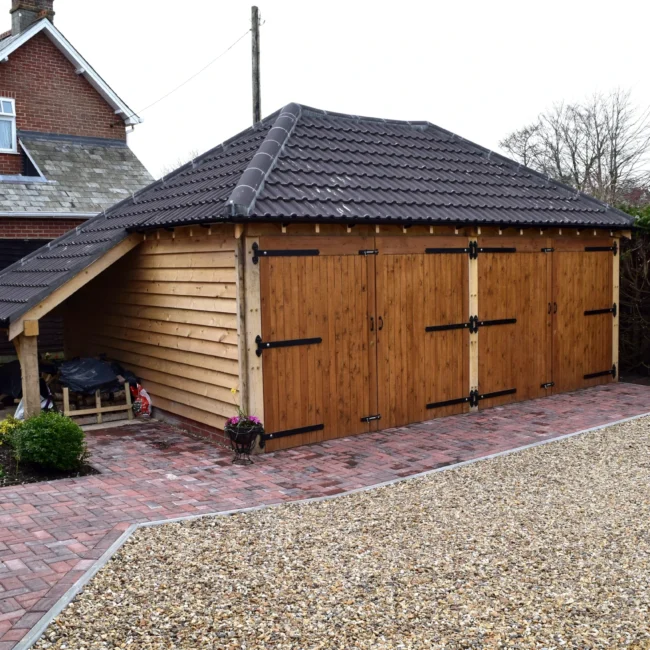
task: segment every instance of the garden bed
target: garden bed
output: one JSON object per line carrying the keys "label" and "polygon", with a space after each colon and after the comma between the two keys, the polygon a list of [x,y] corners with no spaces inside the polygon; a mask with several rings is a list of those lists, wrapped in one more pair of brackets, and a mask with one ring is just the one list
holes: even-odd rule
{"label": "garden bed", "polygon": [[7,445],[0,445],[0,488],[5,487],[53,480],[91,475],[100,473],[95,469],[87,464],[82,465],[81,468],[70,471],[60,471],[55,469],[42,467],[31,463],[23,462],[16,466],[16,462],[13,457],[11,448]]}

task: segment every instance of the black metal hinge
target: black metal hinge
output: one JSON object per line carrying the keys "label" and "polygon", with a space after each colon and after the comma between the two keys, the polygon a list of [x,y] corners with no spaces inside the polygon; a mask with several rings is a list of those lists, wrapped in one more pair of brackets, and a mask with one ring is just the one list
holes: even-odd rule
{"label": "black metal hinge", "polygon": [[585,374],[583,379],[589,379],[604,376],[610,375],[614,378],[616,378],[616,365],[614,364],[610,370],[593,373]]}
{"label": "black metal hinge", "polygon": [[613,252],[613,255],[616,256],[618,251],[618,247],[616,242],[614,242],[613,246],[608,247],[606,246],[587,246],[584,248],[585,252],[605,252],[609,251]]}
{"label": "black metal hinge", "polygon": [[258,263],[260,257],[281,257],[304,256],[317,256],[321,253],[318,249],[286,250],[281,250],[277,249],[273,250],[261,250],[256,242],[252,245],[253,255],[252,260],[254,264]]}
{"label": "black metal hinge", "polygon": [[465,329],[469,329],[470,333],[477,333],[479,323],[478,316],[471,316],[468,322],[443,325],[428,326],[424,327],[426,332],[432,332],[454,330]]}
{"label": "black metal hinge", "polygon": [[475,391],[476,395],[475,396],[475,404],[473,405],[478,405],[478,401],[486,399],[494,398],[507,395],[514,394],[518,391],[515,387],[511,389],[509,389],[483,394],[478,393],[478,391]]}
{"label": "black metal hinge", "polygon": [[453,399],[432,403],[426,404],[426,409],[442,408],[443,407],[461,404],[470,402],[471,404],[472,398],[470,397],[464,397],[460,398]]}
{"label": "black metal hinge", "polygon": [[269,342],[264,342],[259,334],[255,340],[257,346],[256,355],[261,356],[263,351],[267,349],[287,347],[316,344],[322,343],[322,337],[299,339]]}
{"label": "black metal hinge", "polygon": [[471,258],[471,247],[472,243],[470,243],[470,247],[466,248],[425,248],[425,254],[455,254],[470,253]]}
{"label": "black metal hinge", "polygon": [[540,387],[544,389],[547,389],[555,386],[554,382],[548,382],[547,383],[543,383]]}
{"label": "black metal hinge", "polygon": [[478,252],[483,253],[513,253],[517,252],[517,249],[513,247],[512,248],[500,247],[502,248],[496,247],[492,247],[486,248],[480,247],[482,248],[478,248]]}
{"label": "black metal hinge", "polygon": [[615,302],[611,308],[591,310],[584,311],[585,316],[601,314],[612,313],[615,318],[617,315],[617,306]]}
{"label": "black metal hinge", "polygon": [[494,326],[499,325],[514,324],[517,322],[517,318],[511,318],[509,319],[498,319],[494,320],[478,321],[477,326]]}
{"label": "black metal hinge", "polygon": [[359,250],[359,255],[367,256],[370,255],[378,255],[379,252],[378,249],[369,249],[365,250]]}
{"label": "black metal hinge", "polygon": [[381,414],[374,414],[376,415],[367,416],[360,419],[361,422],[367,422],[376,421],[381,419]]}
{"label": "black metal hinge", "polygon": [[546,253],[554,252],[555,250],[555,249],[551,247],[546,247],[548,248],[541,248],[541,252]]}
{"label": "black metal hinge", "polygon": [[425,408],[431,409],[467,403],[472,407],[478,406],[480,400],[492,398],[517,393],[516,389],[507,389],[490,393],[482,394],[477,390],[471,390],[469,396],[465,397],[427,404]]}
{"label": "black metal hinge", "polygon": [[266,433],[262,435],[262,440],[265,441],[301,434],[322,430],[324,429],[324,424],[316,424],[318,425],[313,425],[271,433]]}

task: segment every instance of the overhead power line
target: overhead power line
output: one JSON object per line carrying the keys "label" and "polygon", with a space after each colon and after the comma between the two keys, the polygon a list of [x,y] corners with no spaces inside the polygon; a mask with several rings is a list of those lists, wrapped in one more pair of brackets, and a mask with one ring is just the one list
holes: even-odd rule
{"label": "overhead power line", "polygon": [[124,119],[128,119],[145,111],[151,108],[169,97],[201,74],[224,56],[251,32],[250,28],[244,33],[227,48],[203,67],[180,84],[153,102],[138,111],[132,113]]}

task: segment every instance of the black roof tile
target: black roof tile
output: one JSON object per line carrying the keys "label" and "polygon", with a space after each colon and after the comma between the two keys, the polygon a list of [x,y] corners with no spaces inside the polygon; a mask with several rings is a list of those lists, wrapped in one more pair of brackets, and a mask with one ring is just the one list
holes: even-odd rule
{"label": "black roof tile", "polygon": [[378,223],[398,221],[433,223],[629,228],[633,220],[628,215],[427,122],[403,122],[329,113],[292,103],[265,120],[145,188],[0,273],[0,322],[11,322],[124,239],[130,231],[222,221],[239,222],[250,220],[351,221]]}

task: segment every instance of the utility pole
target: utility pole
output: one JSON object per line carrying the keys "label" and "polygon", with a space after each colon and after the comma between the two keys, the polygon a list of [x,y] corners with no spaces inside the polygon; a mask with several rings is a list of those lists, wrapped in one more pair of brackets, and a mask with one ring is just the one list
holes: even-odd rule
{"label": "utility pole", "polygon": [[252,80],[253,102],[253,125],[261,121],[261,102],[260,79],[260,63],[259,12],[257,6],[251,6],[251,13],[252,49]]}

